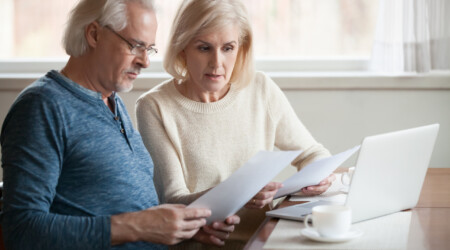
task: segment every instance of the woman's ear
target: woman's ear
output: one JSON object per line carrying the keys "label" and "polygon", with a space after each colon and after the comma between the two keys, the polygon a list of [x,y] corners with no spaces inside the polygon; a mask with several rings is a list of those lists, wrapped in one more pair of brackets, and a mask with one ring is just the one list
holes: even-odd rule
{"label": "woman's ear", "polygon": [[179,53],[179,57],[177,58],[180,58],[183,66],[186,67],[187,63],[186,59],[186,55],[185,50],[183,50]]}
{"label": "woman's ear", "polygon": [[89,47],[95,48],[97,45],[99,36],[99,32],[101,28],[97,21],[95,21],[86,26],[85,31],[85,35],[87,42],[89,45]]}

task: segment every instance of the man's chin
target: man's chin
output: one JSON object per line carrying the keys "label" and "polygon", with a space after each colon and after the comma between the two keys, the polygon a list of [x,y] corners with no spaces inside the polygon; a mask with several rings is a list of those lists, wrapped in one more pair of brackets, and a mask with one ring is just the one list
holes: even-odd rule
{"label": "man's chin", "polygon": [[124,93],[129,92],[133,89],[133,83],[131,82],[127,84],[117,84],[116,87],[116,92],[120,92]]}

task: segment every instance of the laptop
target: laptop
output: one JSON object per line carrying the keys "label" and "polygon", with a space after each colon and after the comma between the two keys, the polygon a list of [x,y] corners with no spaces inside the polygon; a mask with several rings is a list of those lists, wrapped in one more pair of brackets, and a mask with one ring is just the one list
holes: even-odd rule
{"label": "laptop", "polygon": [[344,204],[352,208],[352,223],[371,219],[411,208],[417,205],[439,129],[439,123],[425,126],[366,137],[363,141],[357,160],[347,197],[340,202],[320,200],[273,210],[266,212],[267,216],[296,220],[302,220],[311,210],[313,206],[328,204]]}

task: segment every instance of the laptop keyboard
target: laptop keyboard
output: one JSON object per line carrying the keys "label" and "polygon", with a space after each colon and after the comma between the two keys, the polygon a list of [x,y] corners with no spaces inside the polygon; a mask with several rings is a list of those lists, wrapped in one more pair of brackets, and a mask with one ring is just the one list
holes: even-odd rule
{"label": "laptop keyboard", "polygon": [[324,200],[318,200],[320,201],[316,201],[294,205],[296,212],[301,215],[306,215],[312,213],[312,208],[316,206],[322,205],[326,205],[333,204],[333,202]]}
{"label": "laptop keyboard", "polygon": [[336,204],[336,202],[324,200],[317,200],[319,201],[314,201],[300,204],[286,207],[265,212],[267,216],[276,217],[285,219],[298,220],[302,221],[304,217],[312,212],[312,208],[319,205],[323,205]]}

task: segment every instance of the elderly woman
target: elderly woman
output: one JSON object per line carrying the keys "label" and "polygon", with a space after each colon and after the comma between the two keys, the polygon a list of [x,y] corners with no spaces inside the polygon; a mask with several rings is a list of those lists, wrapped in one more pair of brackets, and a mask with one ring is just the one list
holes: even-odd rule
{"label": "elderly woman", "polygon": [[[164,67],[174,78],[162,83],[140,97],[137,102],[137,114],[138,128],[155,163],[155,174],[154,178],[159,197],[162,202],[189,204],[208,190],[227,178],[260,150],[272,150],[276,147],[282,150],[304,150],[292,163],[299,169],[318,158],[330,156],[329,152],[314,139],[296,115],[282,91],[268,76],[261,72],[255,72],[252,51],[252,32],[245,8],[239,0],[187,0],[182,3],[173,24],[170,40],[164,61]],[[226,244],[230,249],[238,247],[237,241],[245,242],[264,217],[264,210],[250,208],[261,208],[272,201],[274,194],[281,187],[281,183],[270,183],[237,214],[241,216],[241,223]],[[336,177],[332,175],[318,185],[305,188],[303,192],[309,195],[319,194],[325,191]]]}

